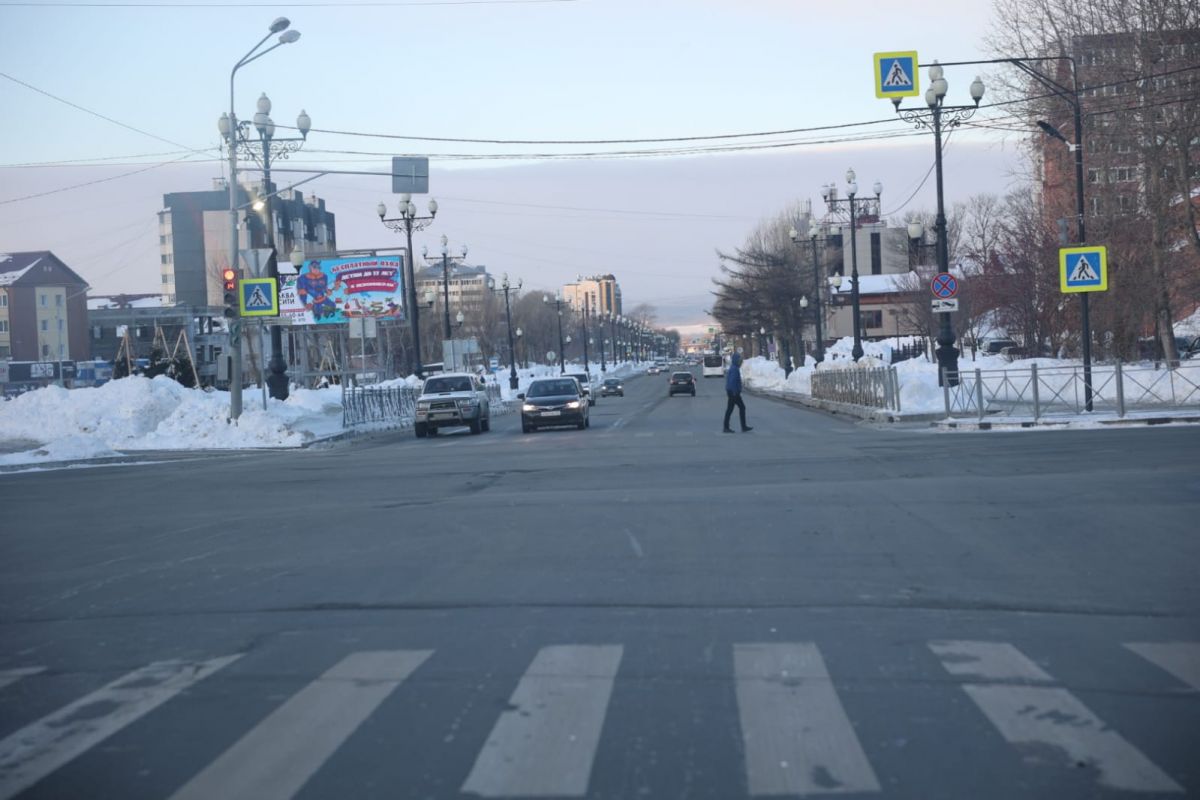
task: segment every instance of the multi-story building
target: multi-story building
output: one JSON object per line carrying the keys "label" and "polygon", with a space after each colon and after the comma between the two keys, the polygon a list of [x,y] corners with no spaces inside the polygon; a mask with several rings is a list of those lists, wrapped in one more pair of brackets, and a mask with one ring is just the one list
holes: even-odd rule
{"label": "multi-story building", "polygon": [[[448,268],[448,292],[451,310],[482,305],[489,288],[490,276],[485,266],[480,265],[470,266],[456,260],[450,262]],[[416,271],[415,277],[418,300],[422,300],[429,292],[433,293],[434,303],[441,304],[443,297],[443,264],[436,258],[428,262],[426,266]]]}
{"label": "multi-story building", "polygon": [[[222,303],[221,272],[229,263],[229,191],[226,181],[217,178],[211,191],[171,193],[163,196],[163,210],[159,212],[161,293],[163,305],[218,306]],[[286,262],[297,247],[307,255],[327,255],[336,252],[335,215],[325,209],[325,200],[293,190],[282,192],[271,199],[278,259]],[[260,212],[247,208],[242,214],[239,235],[239,250],[247,251],[266,247],[266,221]],[[238,205],[249,204],[263,191],[259,185],[241,185],[238,190]]]}
{"label": "multi-story building", "polygon": [[75,361],[90,358],[87,321],[87,283],[49,250],[0,254],[0,359],[18,361]]}
{"label": "multi-story building", "polygon": [[602,275],[582,278],[573,283],[569,283],[563,286],[563,298],[574,310],[583,311],[586,297],[588,312],[595,314],[610,314],[620,315],[622,311],[621,291],[617,280],[613,274]]}

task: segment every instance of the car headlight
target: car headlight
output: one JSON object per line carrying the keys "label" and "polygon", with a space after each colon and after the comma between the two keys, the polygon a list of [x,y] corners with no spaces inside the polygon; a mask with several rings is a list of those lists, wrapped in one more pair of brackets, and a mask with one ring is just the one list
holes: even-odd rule
{"label": "car headlight", "polygon": [[431,405],[428,402],[418,402],[417,407],[417,411],[428,412]]}
{"label": "car headlight", "polygon": [[566,408],[574,409],[578,409],[581,405],[579,401],[571,401],[566,404]]}
{"label": "car headlight", "polygon": [[538,407],[534,405],[526,403],[527,404],[523,404],[522,409],[523,412],[533,412],[538,410]]}

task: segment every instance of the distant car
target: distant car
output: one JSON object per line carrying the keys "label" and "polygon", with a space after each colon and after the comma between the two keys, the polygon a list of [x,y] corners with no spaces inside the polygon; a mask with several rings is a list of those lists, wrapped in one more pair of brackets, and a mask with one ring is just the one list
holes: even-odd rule
{"label": "distant car", "polygon": [[661,369],[655,364],[651,364],[647,369],[647,375],[655,375],[660,373]]}
{"label": "distant car", "polygon": [[490,407],[485,384],[475,376],[464,373],[442,373],[426,379],[416,405],[414,431],[417,438],[436,435],[441,427],[468,426],[473,435],[490,430]]}
{"label": "distant car", "polygon": [[706,378],[711,377],[725,377],[725,364],[723,356],[716,354],[708,354],[703,357],[702,375]]}
{"label": "distant car", "polygon": [[607,396],[614,395],[624,397],[623,384],[620,379],[610,378],[603,382],[600,393],[601,396]]}
{"label": "distant car", "polygon": [[592,391],[592,386],[590,374],[583,372],[579,373],[567,373],[567,377],[574,377],[579,383],[585,397],[587,397],[589,406],[595,405],[595,397]]}
{"label": "distant car", "polygon": [[569,375],[555,378],[544,378],[533,380],[525,393],[517,395],[522,402],[521,419],[523,433],[528,433],[539,428],[572,425],[581,430],[590,426],[589,406],[577,380]]}
{"label": "distant car", "polygon": [[676,394],[689,394],[694,398],[696,394],[696,387],[694,376],[689,372],[675,372],[670,376],[668,384],[668,395],[673,396]]}
{"label": "distant car", "polygon": [[1001,355],[1006,348],[1014,348],[1019,347],[1018,343],[1011,339],[992,339],[985,342],[983,349],[983,353],[989,355]]}

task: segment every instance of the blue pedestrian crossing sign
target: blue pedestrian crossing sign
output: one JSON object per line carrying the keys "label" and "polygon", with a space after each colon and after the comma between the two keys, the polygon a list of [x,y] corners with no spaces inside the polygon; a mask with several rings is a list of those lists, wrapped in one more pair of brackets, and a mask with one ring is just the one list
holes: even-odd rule
{"label": "blue pedestrian crossing sign", "polygon": [[900,98],[920,95],[917,51],[874,53],[874,66],[876,97],[881,98]]}
{"label": "blue pedestrian crossing sign", "polygon": [[277,283],[277,279],[268,277],[243,279],[239,283],[240,315],[244,317],[254,317],[279,316],[279,309]]}
{"label": "blue pedestrian crossing sign", "polygon": [[1064,248],[1060,249],[1060,288],[1063,293],[1091,292],[1106,291],[1108,287],[1107,254],[1105,245],[1084,247]]}

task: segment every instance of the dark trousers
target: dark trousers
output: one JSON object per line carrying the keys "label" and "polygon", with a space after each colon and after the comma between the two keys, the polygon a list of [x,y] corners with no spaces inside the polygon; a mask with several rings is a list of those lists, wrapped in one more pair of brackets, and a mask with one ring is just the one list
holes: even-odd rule
{"label": "dark trousers", "polygon": [[730,419],[734,408],[737,407],[739,411],[740,424],[743,429],[747,427],[746,422],[746,409],[740,393],[736,394],[731,392],[727,393],[728,399],[727,406],[724,417],[724,428],[728,429],[730,425]]}

